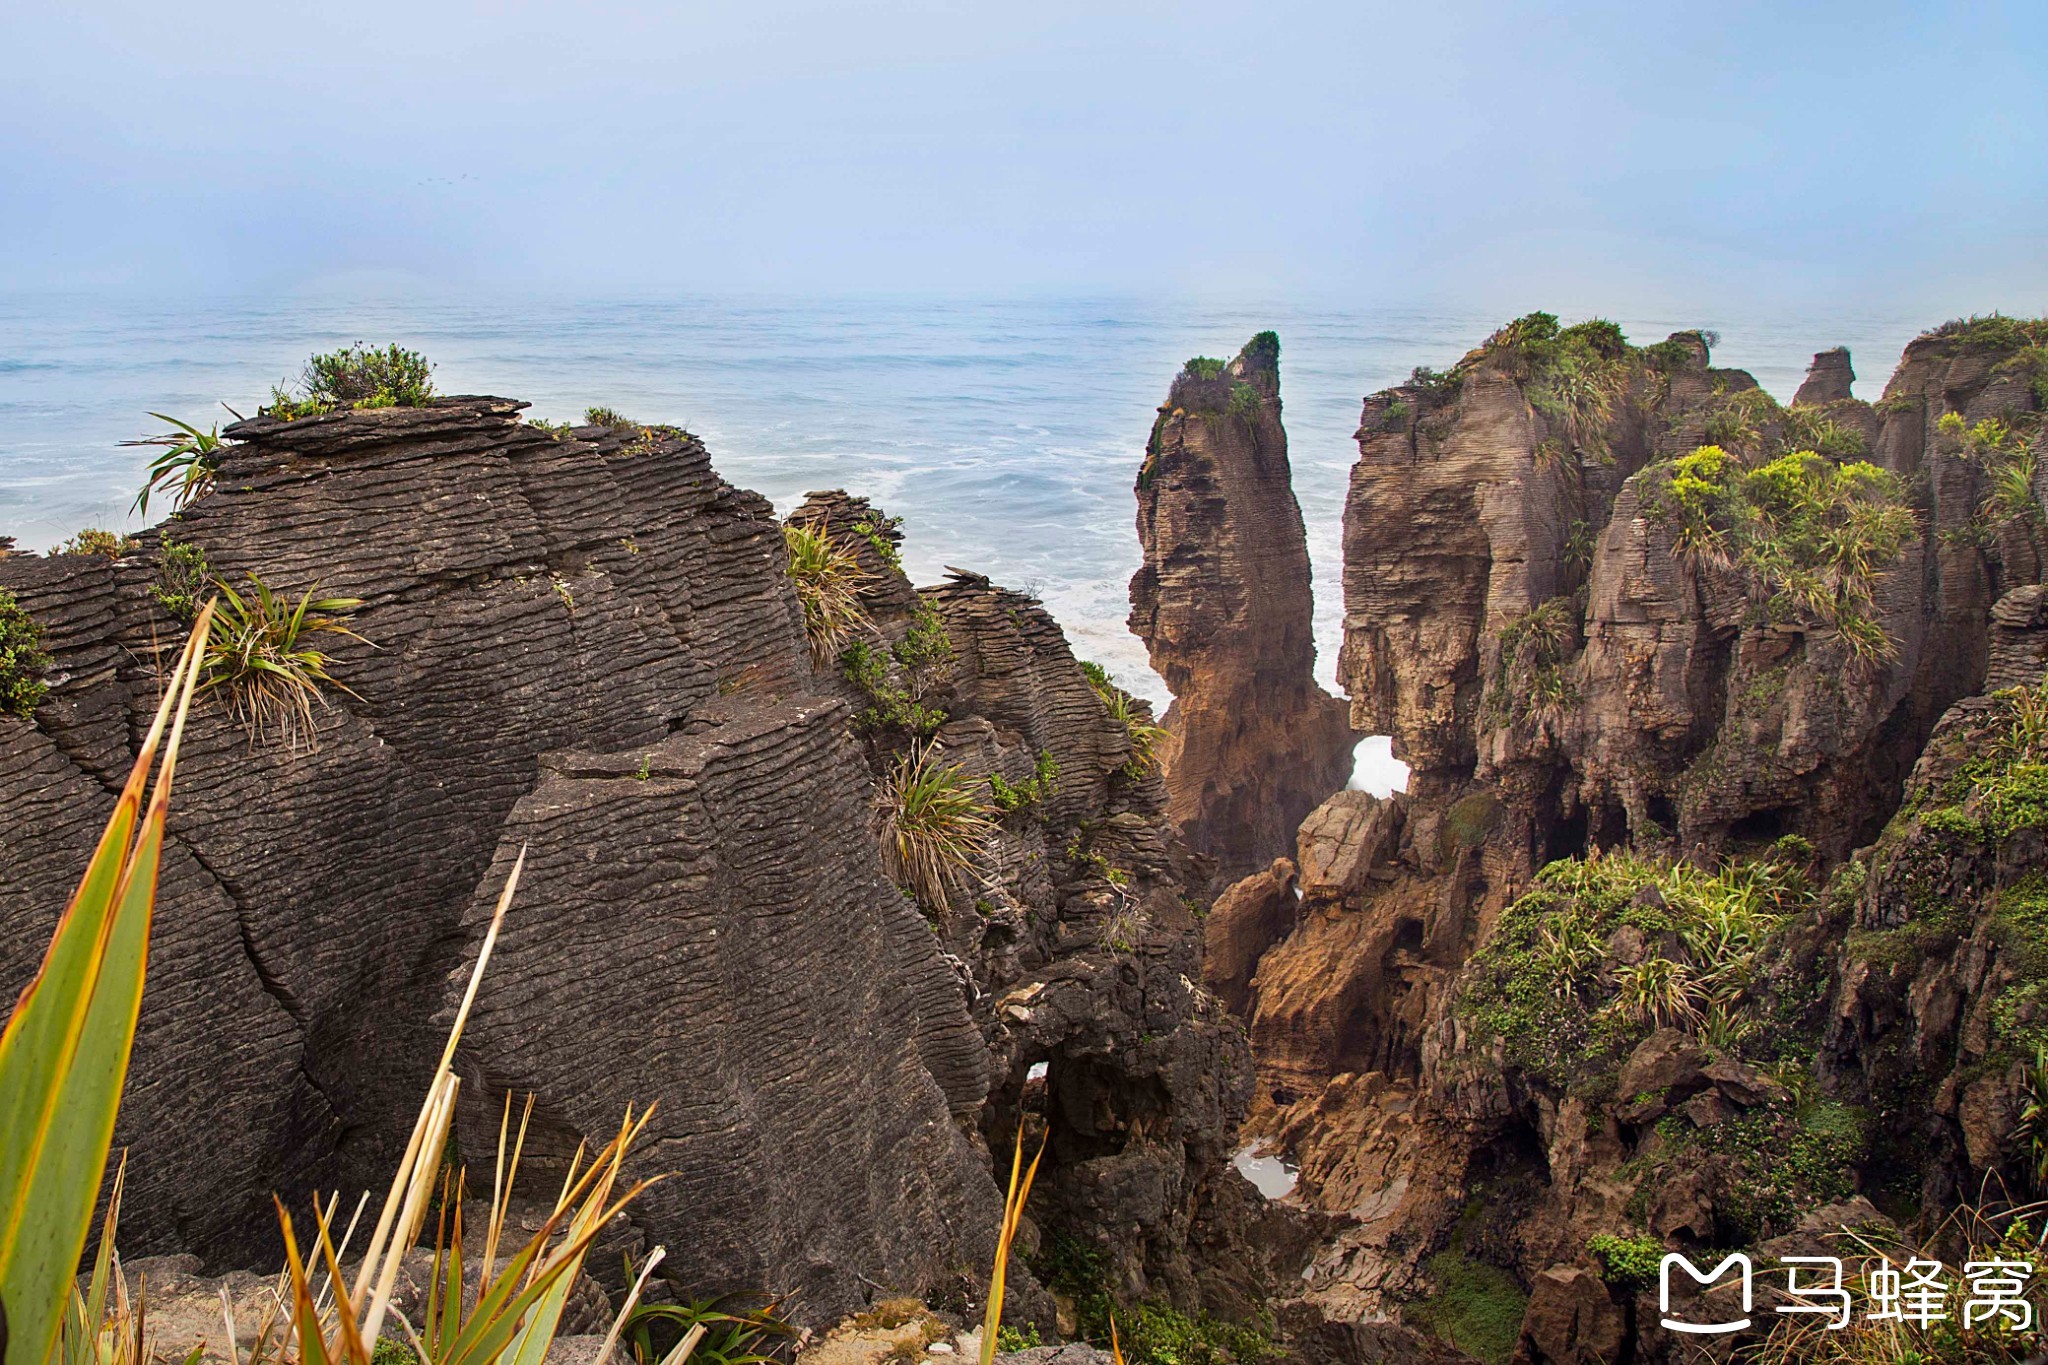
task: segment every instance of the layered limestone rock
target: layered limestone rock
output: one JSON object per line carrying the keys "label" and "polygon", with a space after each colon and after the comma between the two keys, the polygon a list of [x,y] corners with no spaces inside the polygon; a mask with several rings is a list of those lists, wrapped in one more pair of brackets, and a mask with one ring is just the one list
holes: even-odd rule
{"label": "layered limestone rock", "polygon": [[[1386,731],[1414,770],[1408,794],[1380,807],[1325,807],[1302,825],[1293,859],[1241,883],[1218,902],[1240,911],[1225,939],[1269,948],[1219,957],[1251,1028],[1259,1077],[1247,1131],[1299,1162],[1297,1199],[1342,1220],[1312,1265],[1300,1308],[1340,1322],[1412,1313],[1489,1265],[1506,1270],[1497,1310],[1526,1301],[1521,1359],[1666,1359],[1679,1348],[1632,1286],[1586,1248],[1599,1233],[1685,1248],[1813,1238],[1823,1203],[1902,1181],[1938,1206],[1993,1176],[2021,1186],[2014,1144],[2035,990],[2017,909],[2040,854],[2013,792],[1989,797],[1982,756],[2025,705],[1957,698],[2042,677],[2040,498],[2029,476],[2041,444],[2040,325],[1952,324],[1913,343],[1878,405],[1847,397],[1847,357],[1819,356],[1803,402],[1781,409],[1744,373],[1714,368],[1704,333],[1634,349],[1603,323],[1565,329],[1540,314],[1510,325],[1458,365],[1366,399],[1346,521],[1346,682],[1358,731]],[[1713,939],[1698,907],[1756,895],[1765,886],[1770,930],[1739,942]],[[1863,547],[1867,567],[1821,569],[1805,534]],[[1625,1006],[1621,991],[1662,974],[1679,984],[1678,1004]],[[1775,486],[1838,501],[1825,525],[1770,501]],[[1751,531],[1706,516],[1750,477]],[[1304,900],[1290,924],[1269,908],[1280,877],[1298,878]],[[1743,985],[1717,994],[1690,982],[1733,960]],[[1708,885],[1665,870],[1679,857],[1735,880]],[[1828,872],[1884,831],[1881,841],[1823,894]],[[1870,527],[1912,512],[1895,552]],[[1562,857],[1574,871],[1531,888],[1538,868]]]}
{"label": "layered limestone rock", "polygon": [[837,491],[812,494],[790,520],[823,529],[857,556],[867,577],[859,592],[870,623],[813,685],[845,696],[877,781],[920,754],[930,768],[956,767],[996,821],[971,867],[940,901],[920,904],[982,1032],[987,1108],[971,1101],[990,1149],[1009,1153],[1021,1114],[1044,1114],[1049,1139],[1031,1210],[1046,1239],[1071,1238],[1102,1257],[1122,1294],[1245,1310],[1226,1283],[1247,1251],[1239,1237],[1194,1254],[1198,1219],[1251,1193],[1227,1162],[1252,1076],[1242,1032],[1202,989],[1202,933],[1191,892],[1198,875],[1166,811],[1167,792],[1155,767],[1144,762],[1112,700],[1143,724],[1145,704],[1088,679],[1055,622],[1036,600],[956,569],[945,584],[913,590],[896,562],[894,522],[864,500]]}
{"label": "layered limestone rock", "polygon": [[1815,353],[1806,376],[1794,396],[1794,405],[1823,405],[1849,399],[1853,396],[1852,388],[1855,378],[1848,349],[1843,346]]}
{"label": "layered limestone rock", "polygon": [[964,989],[930,931],[883,874],[870,824],[870,779],[844,701],[813,687],[778,526],[765,500],[722,483],[699,441],[672,428],[583,428],[559,438],[523,424],[511,400],[453,397],[426,406],[237,425],[214,491],[122,559],[8,556],[0,580],[45,627],[51,692],[33,720],[0,719],[0,982],[25,982],[111,805],[182,629],[151,597],[165,545],[199,546],[223,579],[363,598],[350,623],[369,643],[322,637],[349,692],[329,691],[311,753],[255,742],[213,701],[195,712],[178,773],[148,988],[116,1144],[129,1149],[124,1251],[194,1250],[215,1264],[274,1265],[273,1189],[301,1208],[312,1189],[382,1188],[399,1153],[484,916],[521,847],[527,871],[462,1049],[461,1152],[487,1161],[506,1094],[537,1099],[529,1155],[540,1169],[612,1134],[628,1104],[659,1106],[631,1170],[666,1175],[630,1215],[681,1292],[789,1291],[805,1321],[826,1321],[866,1301],[870,1285],[931,1286],[986,1262],[1001,1204],[972,1122],[990,1088],[988,1054]]}
{"label": "layered limestone rock", "polygon": [[1225,883],[1289,850],[1299,820],[1350,777],[1352,740],[1343,705],[1315,684],[1310,569],[1301,514],[1293,494],[1279,394],[1279,343],[1272,333],[1261,333],[1231,362],[1192,360],[1176,379],[1153,427],[1137,482],[1138,528],[1145,563],[1131,581],[1131,624],[1175,698],[1164,719],[1172,740],[1167,759],[1168,811],[1195,850],[1215,857]]}

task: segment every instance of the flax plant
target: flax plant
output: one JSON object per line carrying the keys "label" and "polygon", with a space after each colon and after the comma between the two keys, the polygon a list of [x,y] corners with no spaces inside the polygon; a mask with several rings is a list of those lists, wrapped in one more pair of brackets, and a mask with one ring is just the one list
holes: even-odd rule
{"label": "flax plant", "polygon": [[860,593],[872,580],[872,575],[862,566],[854,549],[836,540],[821,520],[808,523],[788,522],[783,527],[790,578],[795,585],[813,661],[821,668],[836,660],[853,635],[870,627],[870,618],[860,599]]}
{"label": "flax plant", "polygon": [[325,689],[332,688],[357,696],[328,672],[330,656],[310,643],[312,636],[333,635],[368,643],[341,619],[362,605],[361,598],[316,597],[317,585],[292,602],[287,594],[274,591],[253,573],[243,594],[216,580],[222,599],[219,630],[204,654],[200,692],[222,692],[230,715],[246,728],[253,745],[272,737],[293,752],[319,747],[313,705],[328,706]]}

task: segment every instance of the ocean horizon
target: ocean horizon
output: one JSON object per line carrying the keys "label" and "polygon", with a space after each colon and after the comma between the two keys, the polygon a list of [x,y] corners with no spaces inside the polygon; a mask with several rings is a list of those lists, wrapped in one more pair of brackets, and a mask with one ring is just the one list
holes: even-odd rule
{"label": "ocean horizon", "polygon": [[[1163,705],[1167,692],[1125,624],[1127,582],[1139,563],[1133,484],[1155,412],[1180,364],[1192,355],[1231,356],[1257,330],[1279,333],[1285,426],[1314,568],[1319,677],[1333,689],[1341,623],[1341,520],[1361,399],[1423,365],[1447,367],[1507,318],[1468,308],[1347,308],[1115,298],[994,299],[695,297],[609,302],[533,298],[341,297],[235,300],[0,295],[0,534],[43,552],[84,527],[138,528],[130,507],[150,451],[118,444],[158,429],[152,411],[206,426],[253,411],[313,353],[360,340],[424,350],[442,393],[491,393],[529,401],[531,417],[575,420],[588,405],[607,405],[637,420],[679,424],[704,439],[722,476],[791,510],[808,491],[844,486],[903,519],[905,565],[916,583],[933,583],[957,565],[1042,598],[1080,654],[1101,661],[1124,687]],[[1639,343],[1695,326],[1719,333],[1715,363],[1747,369],[1781,401],[1789,400],[1815,350],[1851,347],[1859,397],[1877,398],[1908,340],[1942,318],[1807,316],[1752,311],[1697,317],[1608,315]]]}

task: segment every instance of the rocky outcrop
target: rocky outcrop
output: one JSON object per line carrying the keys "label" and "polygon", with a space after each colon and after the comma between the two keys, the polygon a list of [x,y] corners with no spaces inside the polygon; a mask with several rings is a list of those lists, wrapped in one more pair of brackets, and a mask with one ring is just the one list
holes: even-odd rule
{"label": "rocky outcrop", "polygon": [[[479,929],[514,855],[527,849],[526,874],[461,1052],[460,1151],[487,1159],[505,1095],[536,1097],[528,1159],[543,1169],[608,1136],[628,1104],[658,1106],[633,1171],[670,1174],[636,1205],[634,1238],[665,1243],[676,1293],[783,1293],[805,1322],[826,1322],[865,1302],[874,1283],[913,1290],[983,1273],[1001,1204],[980,1132],[989,1095],[1013,1082],[983,1033],[994,1011],[882,869],[873,832],[871,780],[848,701],[811,674],[780,529],[765,500],[722,483],[696,438],[669,427],[534,429],[502,398],[450,398],[425,406],[236,425],[215,490],[122,558],[8,556],[0,580],[45,627],[50,693],[32,721],[0,719],[0,982],[25,981],[109,808],[182,627],[151,595],[166,544],[199,546],[221,578],[361,597],[351,623],[368,644],[324,637],[347,693],[330,689],[309,753],[252,741],[216,703],[201,706],[188,733],[170,826],[154,956],[117,1145],[130,1149],[124,1251],[195,1250],[213,1264],[274,1265],[273,1189],[299,1205],[313,1189],[381,1188],[402,1144]],[[1043,741],[1068,759],[1076,819],[1128,752],[1044,614],[985,587],[951,599],[976,625],[970,675],[991,699],[1036,657]],[[1068,1023],[1040,1046],[1072,1050],[1074,1092],[1138,1057],[1201,1071],[1218,1107],[1228,1089],[1228,1030],[1198,1059],[1161,1019],[1163,982],[1108,961],[1040,988]],[[1088,1174],[1088,1159],[1131,1150],[1129,1115],[1083,1109],[1089,1153],[1062,1155],[1063,1179],[1091,1182],[1105,1211],[1123,1196]],[[1129,831],[1105,822],[1147,857],[1144,892],[1169,870],[1155,820]],[[1150,1218],[1186,1224],[1185,1182],[1150,1194]],[[1228,1116],[1204,1109],[1185,1118],[1186,1143],[1221,1142]]]}
{"label": "rocky outcrop", "polygon": [[1296,824],[1350,775],[1352,738],[1341,704],[1315,684],[1309,560],[1301,515],[1293,494],[1279,394],[1279,341],[1263,332],[1229,363],[1195,359],[1177,376],[1155,423],[1137,481],[1138,527],[1145,563],[1131,581],[1131,625],[1176,699],[1164,718],[1172,740],[1167,761],[1168,810],[1194,849],[1215,858],[1225,883],[1290,850]]}
{"label": "rocky outcrop", "polygon": [[1251,1066],[1241,1031],[1200,984],[1203,934],[1194,912],[1197,872],[1166,812],[1167,790],[1110,701],[1144,723],[1144,704],[1088,680],[1055,622],[1036,600],[960,570],[938,586],[913,590],[896,562],[893,522],[865,500],[837,491],[812,494],[790,519],[826,530],[858,556],[868,577],[860,592],[871,625],[836,672],[824,671],[812,685],[845,696],[876,778],[920,752],[929,766],[956,766],[979,792],[1009,794],[965,883],[923,911],[980,1027],[987,1103],[969,1102],[990,1149],[1007,1154],[1022,1114],[1044,1115],[1049,1140],[1031,1211],[1046,1238],[1070,1238],[1101,1257],[1121,1292],[1195,1307],[1208,1301],[1203,1275],[1248,1254],[1230,1239],[1200,1255],[1189,1244],[1204,1210],[1242,1180],[1227,1163],[1248,1096]]}
{"label": "rocky outcrop", "polygon": [[[1297,1198],[1342,1220],[1314,1261],[1297,1309],[1343,1323],[1426,1309],[1441,1292],[1472,1293],[1473,1266],[1504,1268],[1526,1303],[1520,1359],[1663,1359],[1676,1349],[1624,1277],[1587,1249],[1596,1233],[1685,1248],[1765,1242],[1862,1189],[1909,1179],[1934,1209],[1994,1175],[2010,1181],[2037,979],[2018,924],[2037,851],[2014,792],[1988,795],[1986,758],[2027,704],[1959,697],[2042,678],[2040,493],[2026,489],[2026,444],[2040,451],[2039,324],[1955,323],[1913,343],[1878,405],[1848,396],[1847,355],[1822,354],[1798,404],[1782,409],[1742,373],[1713,367],[1707,335],[1687,332],[1638,350],[1601,322],[1566,329],[1538,314],[1511,324],[1457,366],[1366,399],[1345,527],[1346,640],[1341,664],[1357,731],[1386,731],[1414,770],[1408,793],[1383,807],[1323,807],[1301,826],[1292,864],[1304,897],[1291,929],[1250,964],[1230,958],[1260,1074],[1246,1131],[1300,1164]],[[1824,612],[1785,589],[1799,545],[1730,539],[1691,512],[1759,468],[1819,492],[1859,456],[1880,469],[1841,476],[1912,515],[1900,544]],[[1707,895],[1663,870],[1675,859],[1764,880],[1784,916],[1754,947],[1710,949],[1673,895]],[[1743,988],[1665,1019],[1624,1015],[1615,983],[1694,971],[1694,953],[1740,957]],[[1268,904],[1278,867],[1227,891],[1219,905]],[[1586,871],[1534,879],[1555,858]]]}
{"label": "rocky outcrop", "polygon": [[1855,379],[1849,351],[1844,347],[1836,347],[1815,354],[1806,375],[1794,397],[1794,405],[1823,405],[1853,398],[1852,387]]}

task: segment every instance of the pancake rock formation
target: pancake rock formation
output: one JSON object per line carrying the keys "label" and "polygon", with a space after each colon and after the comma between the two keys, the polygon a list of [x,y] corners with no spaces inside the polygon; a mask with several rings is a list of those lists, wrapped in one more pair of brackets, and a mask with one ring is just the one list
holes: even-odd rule
{"label": "pancake rock formation", "polygon": [[1176,377],[1152,430],[1136,487],[1143,566],[1130,582],[1130,628],[1145,641],[1152,661],[1175,697],[1166,715],[1168,811],[1195,850],[1215,858],[1225,883],[1288,851],[1299,820],[1350,777],[1352,738],[1344,704],[1315,684],[1310,568],[1302,519],[1292,488],[1279,391],[1279,341],[1261,332],[1230,362],[1194,359]]}

